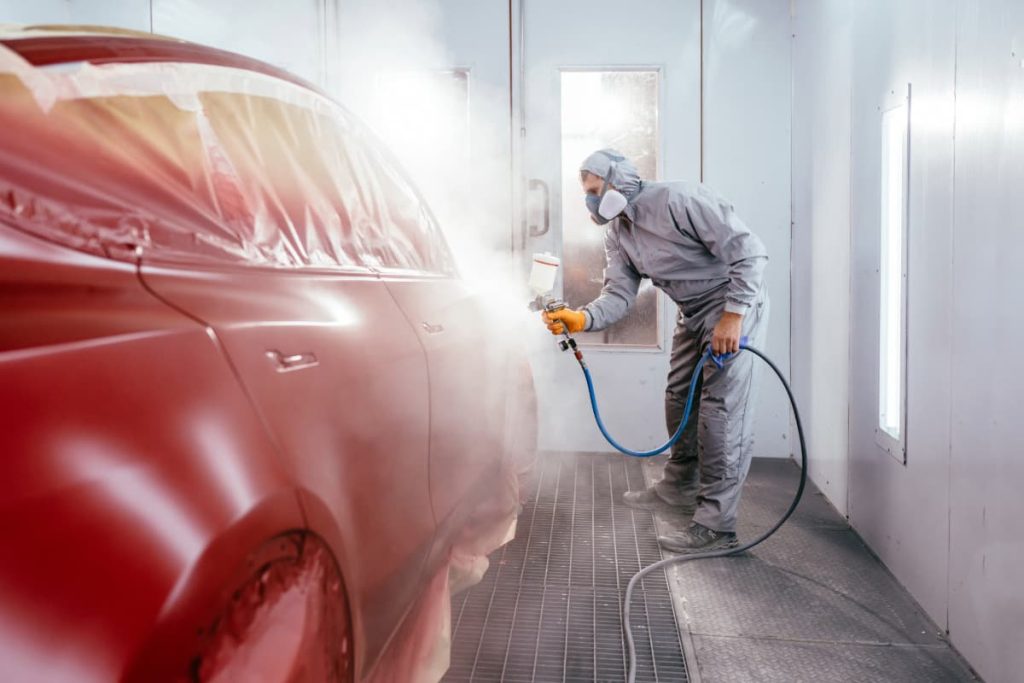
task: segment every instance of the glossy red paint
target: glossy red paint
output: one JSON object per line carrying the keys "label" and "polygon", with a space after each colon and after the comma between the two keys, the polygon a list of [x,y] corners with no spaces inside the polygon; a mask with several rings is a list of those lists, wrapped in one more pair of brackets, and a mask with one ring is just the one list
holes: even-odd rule
{"label": "glossy red paint", "polygon": [[[271,529],[280,532],[304,527],[293,484],[214,340],[196,323],[158,301],[142,288],[133,266],[69,250],[0,226],[0,426],[4,486],[0,490],[0,528],[6,543],[0,569],[0,678],[5,680],[116,681],[177,608],[185,608],[192,623],[213,620],[221,594],[248,550],[260,547]],[[196,648],[195,630],[183,628],[164,633],[162,649],[185,658]]]}
{"label": "glossy red paint", "polygon": [[[510,425],[508,379],[522,380],[523,357],[505,339],[481,339],[485,308],[454,274],[442,237],[403,177],[342,109],[268,66],[206,48],[161,40],[64,36],[7,42],[21,57],[40,65],[87,59],[101,70],[21,73],[0,49],[0,440],[0,528],[5,534],[5,559],[0,565],[0,680],[198,680],[238,670],[234,656],[256,657],[280,669],[284,680],[315,680],[332,667],[361,681],[434,680],[441,674],[436,647],[446,616],[449,563],[487,552],[503,539],[516,502],[516,471],[527,461],[510,457],[509,434],[534,435],[532,404]],[[344,641],[316,672],[294,668],[319,628],[309,622],[324,607],[335,614],[321,624],[344,624]],[[165,95],[167,69],[149,74],[154,63],[172,67],[174,88],[187,87],[192,69],[217,65],[216,85],[196,71],[195,91]],[[262,576],[279,589],[263,607],[239,607]],[[141,92],[119,95],[103,77],[124,66]],[[217,640],[227,622],[237,624],[238,648]],[[315,603],[298,599],[329,583]],[[280,633],[310,635],[282,643]],[[321,583],[332,566],[338,578]]]}
{"label": "glossy red paint", "polygon": [[[321,500],[328,514],[313,521],[315,530],[331,542],[352,597],[356,650],[360,663],[375,661],[386,641],[417,597],[424,559],[431,547],[434,527],[428,483],[428,388],[424,352],[378,277],[364,273],[337,274],[263,273],[241,268],[206,269],[143,265],[143,279],[156,294],[209,325],[218,337],[285,458],[306,506]],[[289,369],[281,363],[290,355],[308,358]]]}

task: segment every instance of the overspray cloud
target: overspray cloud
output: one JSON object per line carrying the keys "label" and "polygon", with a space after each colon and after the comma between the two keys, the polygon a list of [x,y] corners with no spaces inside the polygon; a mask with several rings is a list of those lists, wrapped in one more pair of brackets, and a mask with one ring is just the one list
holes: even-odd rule
{"label": "overspray cloud", "polygon": [[439,3],[407,0],[384,3],[359,0],[346,4],[339,28],[339,58],[329,78],[335,96],[369,126],[398,159],[418,187],[442,227],[465,282],[489,304],[501,326],[533,346],[551,340],[535,316],[527,311],[526,269],[517,266],[511,250],[513,212],[510,143],[510,116],[507,86],[489,83],[447,46],[442,35],[446,18]]}

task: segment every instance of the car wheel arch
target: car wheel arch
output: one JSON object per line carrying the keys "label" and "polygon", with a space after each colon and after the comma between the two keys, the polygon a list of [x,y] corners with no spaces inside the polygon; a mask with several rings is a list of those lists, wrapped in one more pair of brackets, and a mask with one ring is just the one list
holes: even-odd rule
{"label": "car wheel arch", "polygon": [[258,502],[228,526],[220,530],[198,558],[182,574],[169,594],[144,644],[128,665],[122,677],[123,681],[194,680],[195,659],[206,647],[209,636],[238,592],[275,561],[301,556],[303,549],[318,546],[328,549],[330,560],[337,569],[343,595],[348,595],[339,561],[330,550],[328,542],[307,528],[295,490],[280,490]]}

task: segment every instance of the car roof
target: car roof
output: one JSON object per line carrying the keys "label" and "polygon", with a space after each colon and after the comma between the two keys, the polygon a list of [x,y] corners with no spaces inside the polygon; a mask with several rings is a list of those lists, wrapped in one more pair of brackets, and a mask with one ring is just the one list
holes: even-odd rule
{"label": "car roof", "polygon": [[190,63],[228,67],[259,73],[289,82],[327,97],[318,87],[282,69],[250,57],[174,38],[113,27],[48,25],[20,26],[0,25],[0,43],[17,54],[31,65],[38,67],[84,62],[92,64],[141,63]]}

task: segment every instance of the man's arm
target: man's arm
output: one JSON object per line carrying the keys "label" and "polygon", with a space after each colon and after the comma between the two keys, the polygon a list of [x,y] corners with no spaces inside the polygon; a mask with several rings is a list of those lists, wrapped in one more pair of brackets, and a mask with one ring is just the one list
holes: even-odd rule
{"label": "man's arm", "polygon": [[582,309],[587,317],[586,330],[601,330],[620,320],[628,311],[635,301],[641,280],[640,276],[621,250],[614,228],[609,227],[605,234],[606,268],[604,274],[604,284],[600,296]]}

